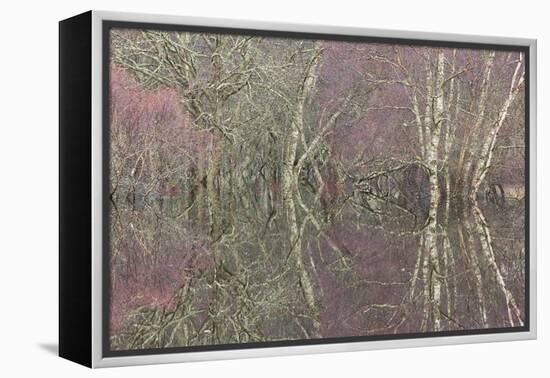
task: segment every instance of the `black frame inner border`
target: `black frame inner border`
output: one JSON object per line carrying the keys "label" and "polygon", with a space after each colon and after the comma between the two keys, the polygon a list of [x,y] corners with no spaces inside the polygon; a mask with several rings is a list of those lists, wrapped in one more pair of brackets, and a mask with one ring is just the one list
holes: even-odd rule
{"label": "black frame inner border", "polygon": [[[103,20],[102,25],[102,169],[102,229],[103,233],[102,248],[102,357],[119,357],[215,351],[331,344],[391,340],[398,340],[509,333],[528,332],[530,328],[530,199],[530,52],[529,46],[525,46],[491,43],[441,41],[435,40],[410,38],[378,37],[321,33],[279,31],[238,28],[200,26],[174,24]],[[131,350],[111,350],[109,341],[110,295],[110,203],[109,195],[110,177],[110,31],[115,28],[141,29],[183,32],[243,35],[278,38],[326,40],[347,42],[372,43],[486,50],[523,52],[525,57],[525,175],[525,272],[524,326],[448,331],[362,336],[290,340],[232,344],[222,344],[180,347],[154,348]]]}

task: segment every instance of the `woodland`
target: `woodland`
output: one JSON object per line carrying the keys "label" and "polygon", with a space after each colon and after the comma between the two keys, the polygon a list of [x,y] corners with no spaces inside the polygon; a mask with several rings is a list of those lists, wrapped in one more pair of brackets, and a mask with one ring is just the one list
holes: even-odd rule
{"label": "woodland", "polygon": [[109,106],[110,173],[109,336],[111,350],[127,350],[363,336],[450,332],[525,326],[526,219],[525,156],[525,55],[520,50],[504,47],[418,45],[332,38],[311,40],[295,36],[266,36],[112,28],[110,33]]}

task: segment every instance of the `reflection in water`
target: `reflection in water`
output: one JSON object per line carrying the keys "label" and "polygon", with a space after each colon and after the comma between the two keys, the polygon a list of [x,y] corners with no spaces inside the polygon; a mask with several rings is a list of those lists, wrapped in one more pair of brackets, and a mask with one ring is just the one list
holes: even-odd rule
{"label": "reflection in water", "polygon": [[[426,224],[425,214],[410,212],[353,189],[324,207],[316,198],[317,194],[305,191],[292,201],[296,217],[285,215],[285,201],[277,184],[254,186],[244,180],[238,190],[220,193],[218,220],[222,233],[215,233],[209,219],[207,198],[197,186],[192,196],[176,190],[160,196],[136,196],[115,201],[112,207],[112,284],[111,323],[113,347],[134,348],[219,344],[310,338],[404,333],[440,330],[457,330],[517,326],[523,324],[524,263],[523,202],[511,201],[502,206],[486,203],[461,208],[439,209],[441,224],[434,228]],[[426,240],[435,229],[437,262],[431,259]]]}

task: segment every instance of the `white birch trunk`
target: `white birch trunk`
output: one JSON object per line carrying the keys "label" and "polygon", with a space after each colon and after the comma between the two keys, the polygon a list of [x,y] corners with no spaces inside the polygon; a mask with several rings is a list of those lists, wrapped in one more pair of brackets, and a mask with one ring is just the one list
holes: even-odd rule
{"label": "white birch trunk", "polygon": [[478,109],[475,123],[467,136],[460,153],[458,165],[458,179],[460,182],[458,186],[465,197],[468,197],[471,186],[471,169],[475,156],[471,152],[473,148],[471,144],[477,142],[485,117],[491,77],[495,56],[495,52],[494,51],[489,54],[486,61],[485,68],[481,85],[481,91],[479,97]]}
{"label": "white birch trunk", "polygon": [[470,195],[474,201],[480,186],[484,179],[491,164],[494,150],[496,143],[497,137],[508,115],[509,109],[515,98],[524,80],[524,74],[519,72],[522,70],[522,58],[520,52],[520,58],[517,63],[514,72],[507,97],[499,111],[497,120],[489,127],[489,132],[483,141],[480,151],[479,159],[474,166],[472,170],[472,190]]}
{"label": "white birch trunk", "polygon": [[318,64],[319,54],[317,54],[309,63],[305,70],[303,82],[298,92],[296,107],[294,111],[290,129],[287,135],[283,166],[282,179],[282,189],[283,201],[288,223],[290,236],[289,240],[290,246],[290,255],[294,262],[299,278],[301,288],[309,315],[313,323],[313,332],[312,337],[320,337],[320,325],[319,314],[315,296],[313,284],[304,262],[302,247],[301,233],[299,229],[294,198],[297,187],[297,176],[294,169],[294,163],[296,159],[297,148],[300,136],[300,132],[303,128],[304,106],[306,100],[313,88],[314,80],[314,73]]}

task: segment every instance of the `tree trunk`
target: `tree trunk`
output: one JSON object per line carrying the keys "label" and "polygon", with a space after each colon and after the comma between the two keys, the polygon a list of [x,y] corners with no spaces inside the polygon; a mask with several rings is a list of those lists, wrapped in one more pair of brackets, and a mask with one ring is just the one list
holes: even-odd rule
{"label": "tree trunk", "polygon": [[[222,219],[221,212],[221,208],[220,193],[222,185],[221,184],[222,179],[220,175],[221,160],[223,153],[223,140],[218,131],[213,131],[211,141],[211,155],[208,166],[206,176],[206,189],[208,201],[208,207],[211,231],[210,231],[212,240],[214,241],[218,240],[221,235],[222,230],[221,223]],[[216,184],[218,181],[220,185],[219,189]]]}
{"label": "tree trunk", "polygon": [[428,177],[430,192],[430,203],[428,215],[428,224],[424,238],[429,260],[428,271],[428,276],[431,280],[430,285],[430,297],[424,300],[431,302],[431,308],[433,319],[433,327],[435,331],[440,331],[441,315],[440,316],[441,298],[440,265],[437,244],[437,230],[438,226],[437,217],[438,208],[440,201],[440,192],[438,174],[439,169],[438,156],[438,148],[440,140],[440,133],[444,110],[443,87],[444,65],[444,53],[439,51],[437,59],[437,65],[435,78],[426,83],[432,89],[427,92],[432,93],[432,97],[427,100],[431,104],[428,111],[429,115],[425,118],[430,120],[426,127],[429,137],[429,143],[426,150],[426,163],[429,169]]}
{"label": "tree trunk", "polygon": [[479,139],[482,127],[484,123],[492,71],[495,57],[494,51],[489,54],[486,61],[479,99],[476,120],[472,128],[470,129],[459,155],[457,182],[457,187],[465,199],[470,197],[472,182],[471,169],[477,156],[471,151],[475,151],[475,144]]}
{"label": "tree trunk", "polygon": [[492,161],[493,152],[495,147],[498,134],[507,117],[509,109],[514,100],[517,93],[524,79],[524,75],[520,72],[522,68],[522,57],[520,54],[520,58],[517,63],[513,74],[508,95],[505,101],[499,110],[497,120],[490,126],[488,134],[484,138],[480,149],[479,158],[472,167],[472,181],[471,190],[469,194],[472,201],[475,203],[476,195],[487,173]]}
{"label": "tree trunk", "polygon": [[294,198],[295,192],[297,189],[297,176],[294,169],[294,163],[296,159],[297,148],[300,136],[300,132],[303,128],[304,106],[307,98],[313,88],[314,78],[314,74],[319,58],[317,53],[307,66],[304,75],[304,79],[298,93],[296,107],[293,113],[293,117],[286,140],[285,153],[283,164],[282,181],[282,188],[283,202],[287,218],[289,233],[290,255],[294,261],[295,266],[298,274],[300,286],[313,324],[313,331],[311,336],[316,337],[320,337],[320,327],[319,312],[315,297],[314,287],[305,263],[306,259],[303,257],[301,234],[299,229]]}

